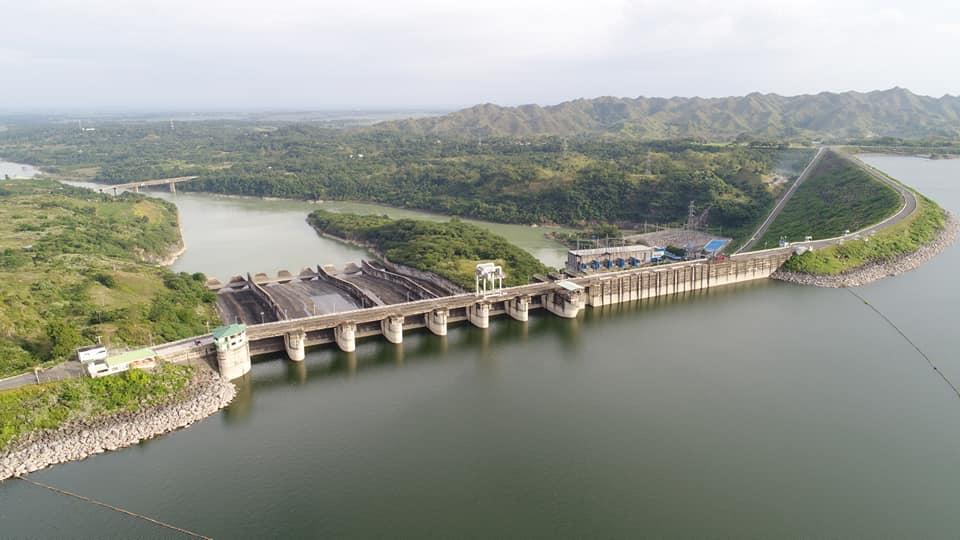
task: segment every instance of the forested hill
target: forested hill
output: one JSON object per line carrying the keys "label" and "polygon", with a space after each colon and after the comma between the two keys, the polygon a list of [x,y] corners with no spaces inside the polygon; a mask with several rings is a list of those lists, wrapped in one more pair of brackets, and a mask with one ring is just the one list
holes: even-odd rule
{"label": "forested hill", "polygon": [[926,138],[955,138],[960,136],[960,97],[948,96],[937,98],[917,95],[905,89],[895,88],[886,91],[831,93],[787,97],[774,94],[754,93],[740,97],[712,98],[624,98],[604,97],[574,100],[547,107],[532,105],[505,107],[489,104],[478,105],[442,116],[380,123],[376,128],[423,134],[453,136],[510,136],[608,134],[626,135],[644,139],[692,138],[733,140],[738,137],[787,139],[806,138],[853,139],[877,137]]}

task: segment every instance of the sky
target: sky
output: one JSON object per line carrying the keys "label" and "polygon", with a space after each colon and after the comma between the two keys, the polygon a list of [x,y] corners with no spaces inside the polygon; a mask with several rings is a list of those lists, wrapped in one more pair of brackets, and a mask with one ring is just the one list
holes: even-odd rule
{"label": "sky", "polygon": [[898,86],[931,96],[960,93],[960,2],[944,0],[633,0],[482,0],[478,1],[434,0],[0,0],[0,110],[220,110],[378,108],[453,108],[487,102],[509,105],[528,103],[551,104],[580,97],[612,96],[728,96],[760,91],[791,95],[824,91],[871,90]]}

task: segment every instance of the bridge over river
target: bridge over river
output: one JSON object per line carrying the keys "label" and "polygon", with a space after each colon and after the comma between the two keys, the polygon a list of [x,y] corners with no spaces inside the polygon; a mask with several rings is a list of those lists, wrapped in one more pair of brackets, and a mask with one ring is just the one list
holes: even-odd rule
{"label": "bridge over river", "polygon": [[177,177],[157,179],[148,179],[118,184],[112,186],[114,196],[120,191],[128,191],[139,192],[140,188],[167,185],[172,193],[176,193],[176,184],[189,181],[199,178],[196,176],[184,176],[182,177]]}

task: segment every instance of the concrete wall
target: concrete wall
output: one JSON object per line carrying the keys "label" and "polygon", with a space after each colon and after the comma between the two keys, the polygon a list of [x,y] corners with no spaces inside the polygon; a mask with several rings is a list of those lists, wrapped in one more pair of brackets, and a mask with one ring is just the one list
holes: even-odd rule
{"label": "concrete wall", "polygon": [[406,276],[375,267],[366,261],[362,261],[361,266],[363,273],[391,283],[397,286],[401,289],[412,299],[424,299],[435,298],[436,295]]}
{"label": "concrete wall", "polygon": [[[571,291],[554,284],[538,284],[504,289],[503,294],[485,298],[463,295],[389,306],[390,312],[368,311],[376,316],[365,318],[358,312],[346,314],[342,320],[330,315],[317,318],[329,321],[322,326],[308,327],[312,318],[294,322],[307,330],[303,342],[307,347],[334,342],[344,351],[354,351],[356,339],[382,335],[393,343],[401,343],[403,330],[426,326],[433,334],[444,335],[448,323],[469,322],[481,328],[488,328],[490,316],[503,315],[524,321],[527,310],[543,308],[560,317],[575,318],[586,305],[596,307],[706,289],[731,284],[766,278],[790,257],[789,251],[738,256],[719,262],[698,261],[595,275],[570,280],[584,289]],[[257,341],[250,346],[256,354],[269,350],[282,350],[290,345],[289,337],[278,339],[262,334],[264,343]],[[297,328],[280,325],[287,334]],[[358,318],[358,323],[347,318]]]}
{"label": "concrete wall", "polygon": [[384,304],[382,300],[371,292],[361,288],[354,284],[335,276],[318,265],[318,273],[320,278],[326,281],[344,292],[354,300],[360,307],[372,307]]}
{"label": "concrete wall", "polygon": [[268,306],[277,320],[283,320],[287,319],[285,312],[279,305],[260,284],[256,283],[254,279],[247,273],[247,283],[255,296],[262,302]]}
{"label": "concrete wall", "polygon": [[431,284],[435,287],[444,291],[449,295],[461,294],[467,292],[452,282],[434,273],[417,269],[385,260],[381,262],[385,268],[391,272],[427,282]]}
{"label": "concrete wall", "polygon": [[608,277],[596,276],[586,286],[586,304],[596,307],[704,289],[759,279],[767,278],[789,257],[778,254],[769,256],[731,259],[717,263],[704,263],[679,266],[671,266],[615,275]]}

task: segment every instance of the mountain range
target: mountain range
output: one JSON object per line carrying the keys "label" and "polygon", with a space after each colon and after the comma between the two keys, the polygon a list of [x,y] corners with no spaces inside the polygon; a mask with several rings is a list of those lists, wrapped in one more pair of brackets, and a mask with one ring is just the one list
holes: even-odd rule
{"label": "mountain range", "polygon": [[383,122],[376,125],[377,129],[428,135],[474,137],[528,137],[544,135],[570,136],[613,134],[645,139],[690,138],[731,140],[739,138],[812,139],[854,139],[884,137],[909,138],[960,138],[960,97],[948,95],[939,98],[917,95],[901,87],[887,90],[867,92],[820,93],[813,95],[786,96],[756,93],[737,97],[708,98],[690,97],[655,98],[646,97],[628,98],[606,97],[573,100],[550,106],[530,105],[507,107],[490,104],[477,105],[441,116]]}

